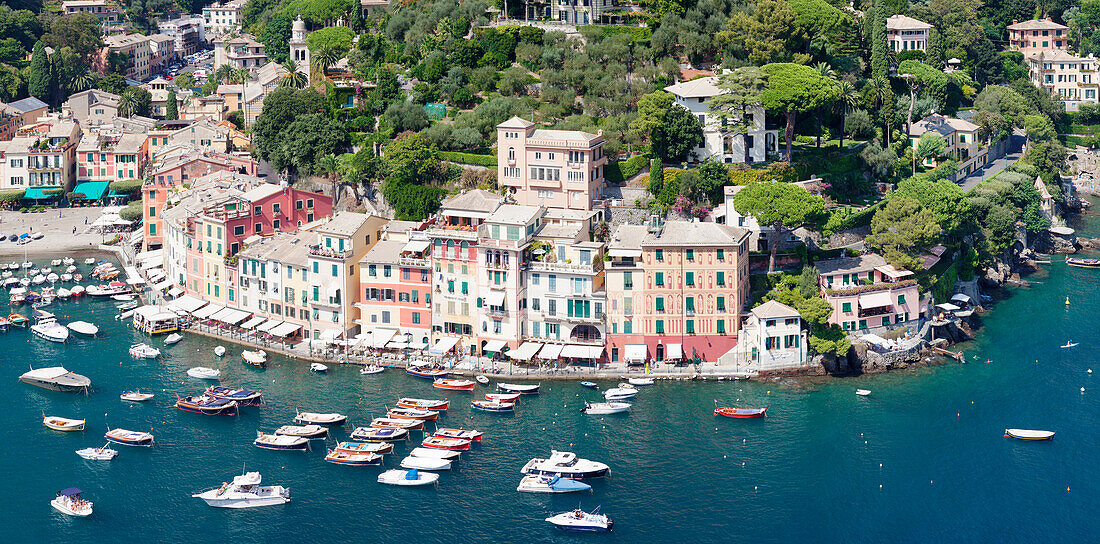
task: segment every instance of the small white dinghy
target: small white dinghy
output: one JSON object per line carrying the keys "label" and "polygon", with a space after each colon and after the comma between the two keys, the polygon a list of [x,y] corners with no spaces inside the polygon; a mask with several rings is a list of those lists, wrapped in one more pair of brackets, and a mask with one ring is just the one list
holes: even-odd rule
{"label": "small white dinghy", "polygon": [[359,371],[361,375],[367,375],[378,374],[384,372],[384,367],[374,364],[363,366],[363,368]]}
{"label": "small white dinghy", "polygon": [[132,357],[142,359],[154,359],[160,356],[160,350],[158,349],[143,343],[131,345],[129,352]]}
{"label": "small white dinghy", "polygon": [[402,470],[398,469],[392,469],[386,471],[379,475],[377,481],[384,484],[402,486],[419,486],[432,484],[438,481],[440,475],[430,472],[421,472],[417,469]]}
{"label": "small white dinghy", "polygon": [[74,419],[56,416],[43,416],[43,425],[54,430],[67,432],[76,431],[83,431],[87,422],[83,419]]}
{"label": "small white dinghy", "polygon": [[1019,429],[1006,429],[1004,436],[1007,437],[1023,440],[1030,440],[1034,441],[1043,440],[1048,440],[1053,438],[1056,433],[1052,431]]}
{"label": "small white dinghy", "polygon": [[[63,287],[58,289],[56,294],[58,298],[65,300],[69,299],[72,295],[72,292],[68,289]],[[68,281],[63,278],[62,277],[63,281]]]}
{"label": "small white dinghy", "polygon": [[108,443],[102,447],[96,448],[87,448],[79,450],[76,450],[76,454],[85,459],[91,460],[108,461],[112,460],[118,455],[118,451],[110,448]]}
{"label": "small white dinghy", "polygon": [[586,402],[585,406],[581,411],[589,415],[606,415],[627,412],[632,405],[624,402]]}
{"label": "small white dinghy", "polygon": [[222,357],[226,355],[227,351],[225,347],[221,346],[218,346],[214,348],[214,353],[216,357]]}
{"label": "small white dinghy", "polygon": [[121,302],[126,302],[134,300],[135,295],[131,294],[117,294],[110,297],[113,300]]}
{"label": "small white dinghy", "polygon": [[187,371],[188,375],[194,378],[203,379],[220,379],[220,370],[214,369],[207,367],[194,367]]}
{"label": "small white dinghy", "polygon": [[183,336],[177,333],[172,333],[166,337],[164,341],[166,345],[172,345],[178,342],[183,339]]}
{"label": "small white dinghy", "polygon": [[155,394],[149,393],[142,393],[136,390],[134,391],[124,391],[120,396],[121,400],[132,402],[144,402],[153,398]]}
{"label": "small white dinghy", "polygon": [[489,378],[483,375],[478,375],[475,379],[479,384],[483,385],[487,385],[490,383]]}
{"label": "small white dinghy", "polygon": [[82,499],[82,491],[77,488],[68,488],[58,492],[56,498],[51,501],[51,505],[57,510],[67,515],[79,517],[85,517],[92,514],[93,502]]}
{"label": "small white dinghy", "polygon": [[610,401],[621,400],[632,398],[638,394],[638,389],[618,387],[606,390],[603,394],[606,400]]}
{"label": "small white dinghy", "polygon": [[320,363],[310,363],[310,371],[317,373],[326,373],[329,367]]}
{"label": "small white dinghy", "polygon": [[83,321],[75,321],[67,324],[67,327],[73,332],[87,336],[94,336],[99,332],[99,328],[94,324]]}
{"label": "small white dinghy", "polygon": [[871,392],[870,390],[862,389],[858,389],[854,392],[859,396],[868,396],[872,393]]}
{"label": "small white dinghy", "polygon": [[94,265],[96,262],[95,258],[90,257],[88,258],[87,258],[83,261],[84,265]]}
{"label": "small white dinghy", "polygon": [[649,386],[654,385],[655,381],[653,378],[645,377],[643,378],[630,378],[627,380],[630,385],[639,386]]}
{"label": "small white dinghy", "polygon": [[434,448],[417,447],[410,451],[409,455],[413,457],[439,459],[451,461],[458,459],[462,455],[460,451],[438,449]]}
{"label": "small white dinghy", "polygon": [[408,456],[400,462],[401,468],[433,471],[451,470],[451,463],[449,460],[433,458],[412,456]]}

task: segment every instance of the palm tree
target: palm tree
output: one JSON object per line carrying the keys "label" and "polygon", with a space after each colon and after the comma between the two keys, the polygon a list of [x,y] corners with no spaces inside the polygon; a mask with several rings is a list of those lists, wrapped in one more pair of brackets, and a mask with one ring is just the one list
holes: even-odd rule
{"label": "palm tree", "polygon": [[96,73],[84,68],[84,70],[73,76],[69,83],[70,89],[75,92],[80,92],[92,88],[97,81]]}
{"label": "palm tree", "polygon": [[837,75],[836,71],[826,62],[822,61],[814,65],[814,69],[818,71],[822,76],[831,79],[835,79]]}
{"label": "palm tree", "polygon": [[323,75],[327,72],[327,69],[336,64],[339,59],[339,56],[333,47],[322,47],[314,54],[313,58]]}
{"label": "palm tree", "polygon": [[[885,103],[890,97],[892,93],[888,80],[884,77],[872,78],[868,83],[876,109],[880,111]],[[885,145],[889,148],[890,140],[889,119],[883,116],[884,125],[883,130]]]}
{"label": "palm tree", "polygon": [[243,84],[251,78],[251,72],[247,68],[241,67],[233,70],[231,79],[232,79],[234,83]]}
{"label": "palm tree", "polygon": [[231,82],[235,75],[235,68],[229,64],[224,64],[215,71],[214,76],[216,80],[227,83]]}
{"label": "palm tree", "polygon": [[282,64],[282,67],[289,73],[280,80],[279,85],[282,87],[289,87],[299,89],[303,88],[308,85],[308,76],[299,71],[298,70],[296,65],[288,61]]}
{"label": "palm tree", "polygon": [[861,97],[852,84],[848,80],[843,80],[839,82],[837,93],[837,98],[834,105],[841,115],[840,149],[843,149],[844,134],[845,128],[846,116],[859,106],[861,101]]}
{"label": "palm tree", "polygon": [[130,92],[124,92],[120,97],[117,108],[118,112],[125,117],[129,118],[133,115],[138,105],[138,100],[134,93]]}
{"label": "palm tree", "polygon": [[336,156],[330,153],[320,157],[315,165],[314,172],[328,179],[332,184],[332,193],[333,205],[337,204],[339,197],[339,186],[338,182],[339,174],[339,163]]}

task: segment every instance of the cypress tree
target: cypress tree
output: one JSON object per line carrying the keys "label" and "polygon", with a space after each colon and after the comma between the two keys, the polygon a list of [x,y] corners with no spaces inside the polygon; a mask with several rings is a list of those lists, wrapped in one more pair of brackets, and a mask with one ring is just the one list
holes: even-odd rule
{"label": "cypress tree", "polygon": [[36,97],[45,102],[49,102],[51,91],[51,67],[43,43],[39,41],[34,44],[30,63],[26,70],[26,78],[28,93],[32,96]]}
{"label": "cypress tree", "polygon": [[178,120],[178,112],[177,97],[175,91],[169,91],[167,97],[167,101],[165,119],[168,120]]}
{"label": "cypress tree", "polygon": [[871,22],[872,26],[871,33],[871,46],[872,50],[871,61],[871,72],[872,78],[883,77],[888,77],[888,46],[885,25],[885,17],[883,11],[878,8],[874,8],[874,16]]}

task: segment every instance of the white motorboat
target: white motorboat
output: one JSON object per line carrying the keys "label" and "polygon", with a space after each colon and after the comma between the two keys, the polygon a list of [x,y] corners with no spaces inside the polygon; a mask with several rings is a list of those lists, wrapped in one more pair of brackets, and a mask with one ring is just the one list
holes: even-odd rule
{"label": "white motorboat", "polygon": [[284,425],[275,431],[275,435],[292,436],[306,438],[311,440],[316,439],[325,439],[328,435],[328,429],[319,425],[306,425],[302,426],[288,425]]}
{"label": "white motorboat", "polygon": [[606,415],[627,412],[632,405],[624,402],[586,402],[585,406],[581,411],[589,415]]}
{"label": "white motorboat", "polygon": [[31,269],[27,271],[27,276],[31,277],[39,275],[41,271],[37,268],[31,268]]}
{"label": "white motorboat", "polygon": [[606,390],[603,394],[608,401],[621,400],[632,398],[637,395],[638,391],[632,388],[629,389],[625,388],[618,387]]}
{"label": "white motorboat", "polygon": [[12,278],[14,274],[10,270],[6,270],[1,273],[0,272],[0,277],[7,279],[8,279]]}
{"label": "white motorboat", "polygon": [[31,330],[34,335],[49,341],[59,343],[63,343],[67,341],[69,334],[69,330],[64,326],[51,319],[47,320],[40,320],[37,324],[30,326]]}
{"label": "white motorboat", "polygon": [[102,447],[96,448],[87,448],[79,450],[76,450],[76,454],[85,459],[92,460],[109,461],[118,456],[118,451],[110,448],[108,443]]}
{"label": "white motorboat", "polygon": [[361,375],[367,375],[378,374],[384,372],[384,367],[374,364],[363,366],[363,368],[359,371]]}
{"label": "white motorboat", "polygon": [[441,459],[451,461],[456,460],[460,457],[461,453],[460,451],[437,449],[435,448],[417,447],[410,451],[409,455],[415,457]]}
{"label": "white motorboat", "polygon": [[451,461],[443,459],[423,457],[413,456],[408,456],[399,463],[402,468],[432,471],[451,470]]}
{"label": "white motorboat", "polygon": [[164,341],[166,345],[172,345],[178,342],[183,339],[182,335],[177,333],[173,333],[165,337]]}
{"label": "white motorboat", "polygon": [[153,398],[155,394],[149,393],[142,393],[136,390],[134,391],[124,391],[120,396],[121,400],[133,402],[142,402],[147,401]]}
{"label": "white motorboat", "polygon": [[187,374],[192,377],[200,379],[220,379],[220,370],[206,367],[193,367],[187,371]]}
{"label": "white motorboat", "polygon": [[78,297],[85,293],[86,289],[80,285],[75,285],[70,290],[73,296]]}
{"label": "white motorboat", "polygon": [[67,515],[79,517],[85,517],[93,513],[93,502],[83,499],[81,490],[77,488],[68,488],[58,492],[56,498],[51,501],[51,505],[57,510]]}
{"label": "white motorboat", "polygon": [[613,522],[605,515],[598,513],[599,507],[591,513],[587,513],[579,508],[575,510],[558,514],[544,519],[548,522],[563,530],[582,532],[607,532],[612,530]]}
{"label": "white motorboat", "polygon": [[205,501],[210,506],[226,508],[249,508],[284,504],[290,501],[290,490],[282,486],[261,486],[261,475],[257,472],[247,472],[242,475],[234,477],[231,483],[224,483],[219,487],[192,495],[193,498],[199,498]]}
{"label": "white motorboat", "polygon": [[74,321],[67,324],[68,329],[76,333],[88,336],[95,336],[99,331],[99,327],[89,322],[81,321]]}
{"label": "white motorboat", "polygon": [[31,283],[35,285],[40,285],[46,282],[46,276],[41,274],[39,274],[32,277]]}
{"label": "white motorboat", "polygon": [[639,386],[649,386],[654,385],[655,381],[653,378],[645,377],[643,378],[630,378],[627,380],[630,385]]}
{"label": "white motorboat", "polygon": [[222,346],[218,346],[214,348],[214,353],[216,357],[223,357],[227,352],[226,348]]}
{"label": "white motorboat", "polygon": [[94,258],[88,257],[90,258],[87,258],[83,261],[84,265],[94,265],[96,262],[95,258]]}
{"label": "white motorboat", "polygon": [[131,294],[117,294],[110,297],[113,300],[121,302],[126,302],[134,300],[135,295]]}
{"label": "white motorboat", "polygon": [[71,297],[72,293],[69,289],[63,287],[58,289],[56,294],[58,298],[65,300]]}
{"label": "white motorboat", "polygon": [[348,416],[337,413],[325,413],[297,412],[293,422],[302,425],[308,425],[312,424],[324,426],[342,426],[345,422]]}
{"label": "white motorboat", "polygon": [[263,367],[266,366],[267,356],[266,352],[262,350],[250,351],[252,350],[242,350],[242,358],[250,365]]}
{"label": "white motorboat", "polygon": [[72,266],[75,264],[75,260],[71,257],[66,257],[62,259],[62,263],[67,266]]}
{"label": "white motorboat", "polygon": [[561,477],[556,475],[552,476],[529,475],[522,478],[517,488],[518,492],[547,493],[563,493],[583,491],[587,491],[591,489],[591,485],[575,480]]}
{"label": "white motorboat", "polygon": [[479,375],[475,377],[475,379],[478,383],[484,386],[486,386],[490,384],[489,378],[483,375]]}
{"label": "white motorboat", "polygon": [[58,267],[62,265],[62,259],[54,259],[50,262],[51,266]]}
{"label": "white motorboat", "polygon": [[154,359],[160,356],[160,350],[144,343],[133,344],[129,349],[129,354],[135,358]]}
{"label": "white motorboat", "polygon": [[552,450],[551,456],[547,459],[533,458],[521,469],[521,473],[532,475],[543,475],[550,476],[557,475],[567,478],[579,479],[605,476],[609,472],[609,468],[606,464],[577,457],[573,452],[563,452]]}
{"label": "white motorboat", "polygon": [[501,390],[512,393],[531,394],[537,394],[539,391],[540,384],[517,384],[501,383],[497,382],[497,388]]}
{"label": "white motorboat", "polygon": [[317,373],[326,373],[328,369],[328,366],[320,363],[310,363],[310,371]]}
{"label": "white motorboat", "polygon": [[384,484],[402,486],[419,486],[432,484],[438,481],[439,475],[432,472],[421,472],[417,469],[402,470],[398,469],[392,469],[386,471],[379,475],[377,481]]}
{"label": "white motorboat", "polygon": [[1053,438],[1056,433],[1053,431],[1020,429],[1006,429],[1004,436],[1022,440],[1048,440]]}
{"label": "white motorboat", "polygon": [[50,390],[68,392],[87,391],[91,384],[90,378],[69,371],[62,367],[46,367],[37,369],[32,369],[20,376],[19,380],[25,383]]}
{"label": "white motorboat", "polygon": [[15,287],[10,290],[9,302],[12,304],[20,304],[24,302],[26,298],[27,290],[25,287]]}
{"label": "white motorboat", "polygon": [[870,390],[862,389],[856,389],[855,393],[859,396],[868,396],[872,393],[871,392]]}
{"label": "white motorboat", "polygon": [[51,272],[46,277],[46,281],[50,282],[51,283],[56,283],[60,278],[60,277],[57,273]]}

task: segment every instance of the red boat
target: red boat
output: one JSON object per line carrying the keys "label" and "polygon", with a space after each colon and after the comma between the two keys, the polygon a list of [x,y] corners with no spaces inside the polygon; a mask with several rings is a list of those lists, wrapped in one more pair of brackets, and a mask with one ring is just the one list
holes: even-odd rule
{"label": "red boat", "polygon": [[449,401],[445,399],[441,400],[410,398],[400,398],[397,403],[397,407],[427,410],[444,411],[448,409]]}
{"label": "red boat", "polygon": [[765,417],[768,407],[761,409],[752,409],[725,407],[717,407],[713,413],[717,416],[721,416],[733,418],[756,418]]}
{"label": "red boat", "polygon": [[425,439],[422,443],[422,446],[435,449],[452,450],[469,450],[471,442],[468,440],[449,438],[442,438],[433,436]]}
{"label": "red boat", "polygon": [[467,380],[453,379],[436,379],[433,383],[433,387],[440,389],[462,391],[472,391],[475,386],[475,382]]}
{"label": "red boat", "polygon": [[482,440],[483,433],[475,430],[471,430],[448,428],[439,428],[434,433],[435,437],[478,441]]}

